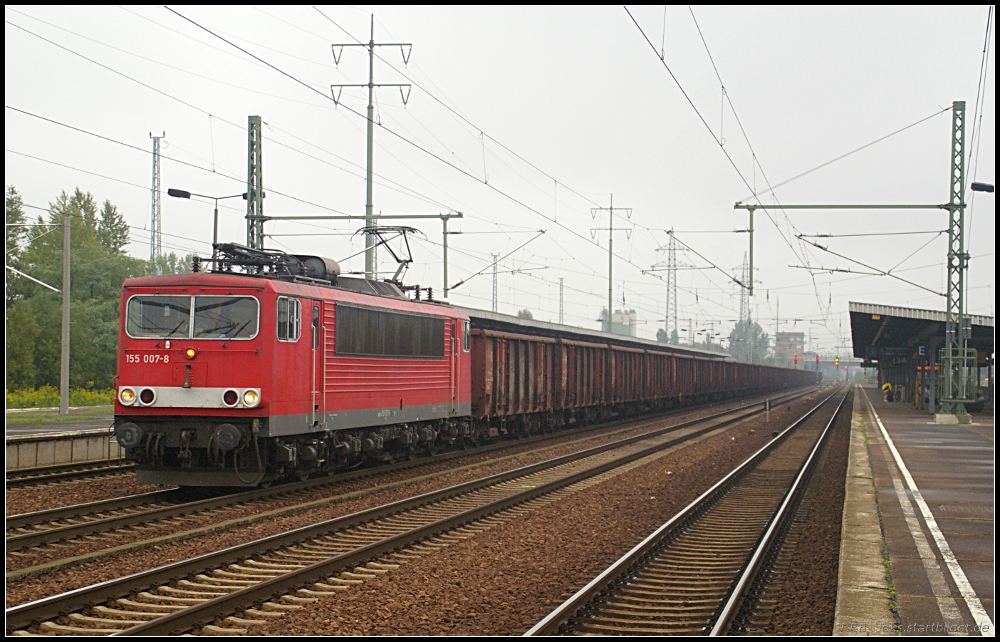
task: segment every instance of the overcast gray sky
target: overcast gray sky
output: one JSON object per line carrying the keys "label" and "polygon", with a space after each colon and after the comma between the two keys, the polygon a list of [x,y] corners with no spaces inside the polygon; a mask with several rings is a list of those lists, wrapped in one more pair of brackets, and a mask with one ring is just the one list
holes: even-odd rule
{"label": "overcast gray sky", "polygon": [[[593,329],[608,299],[607,211],[591,216],[594,207],[620,206],[614,225],[614,300],[640,316],[639,335],[652,338],[664,320],[665,273],[642,273],[666,258],[667,228],[696,252],[680,252],[679,263],[702,268],[678,272],[680,326],[728,334],[740,311],[738,275],[747,249],[747,215],[732,206],[756,192],[769,203],[947,203],[952,101],[966,100],[972,181],[995,182],[995,50],[991,34],[983,92],[977,93],[989,7],[824,8],[747,7],[629,7],[603,7],[175,7],[177,14],[161,7],[5,7],[5,178],[31,206],[45,207],[62,191],[78,187],[119,206],[133,230],[132,255],[149,257],[151,154],[36,118],[40,117],[150,151],[150,133],[165,133],[161,186],[225,196],[245,191],[247,116],[264,119],[265,215],[364,214],[366,89],[343,89],[340,109],[331,101],[331,83],[367,83],[367,52],[348,46],[335,66],[330,45],[367,40],[374,12],[376,42],[413,43],[407,66],[398,47],[377,48],[375,82],[414,84],[406,106],[396,86],[377,89],[375,210],[387,213],[465,213],[451,225],[449,280],[454,284],[480,271],[451,294],[455,304],[490,309],[492,254],[509,255],[499,266],[499,310],[510,314],[527,307],[538,319],[558,321],[560,278],[565,280],[565,322]],[[797,240],[794,235],[943,231],[945,212],[775,212],[756,215],[754,315],[766,328],[806,331],[814,348],[831,355],[849,341],[848,300],[943,310],[945,275],[946,235],[922,234],[816,239],[830,250],[917,283],[925,290],[891,278],[812,271],[791,266],[869,270]],[[344,272],[364,270],[358,222],[267,222],[268,247],[341,259]],[[995,196],[977,194],[967,220],[970,253],[969,312],[994,315]],[[211,253],[212,202],[163,197],[163,251]],[[406,223],[421,229],[407,281],[442,290],[441,223],[433,220]],[[235,198],[221,208],[221,239],[245,242],[244,201]],[[922,123],[773,191],[766,189],[923,119]],[[389,276],[396,267],[382,251],[379,272]],[[235,44],[281,71],[254,60]]]}

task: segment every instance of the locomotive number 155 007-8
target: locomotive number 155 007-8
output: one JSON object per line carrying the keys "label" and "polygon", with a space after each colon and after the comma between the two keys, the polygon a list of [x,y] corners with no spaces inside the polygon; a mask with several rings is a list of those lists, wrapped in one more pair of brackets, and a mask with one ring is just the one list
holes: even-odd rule
{"label": "locomotive number 155 007-8", "polygon": [[125,357],[127,363],[140,363],[153,364],[162,363],[164,364],[169,363],[170,357],[169,355],[159,354],[126,354]]}

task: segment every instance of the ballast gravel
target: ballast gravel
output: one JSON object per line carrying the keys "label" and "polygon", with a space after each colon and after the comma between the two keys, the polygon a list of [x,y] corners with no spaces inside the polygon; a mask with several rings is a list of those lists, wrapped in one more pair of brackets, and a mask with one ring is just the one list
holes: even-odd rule
{"label": "ballast gravel", "polygon": [[[211,542],[223,541],[228,546],[390,502],[545,460],[650,430],[647,426],[639,428],[615,429],[604,433],[556,436],[542,444],[529,445],[515,441],[500,451],[487,454],[470,452],[469,456],[447,462],[429,462],[419,468],[348,482],[338,483],[291,497],[275,497],[221,508],[206,514],[196,514],[153,522],[139,526],[96,534],[87,539],[78,539],[7,553],[6,572],[14,572],[156,538],[169,538],[178,534],[236,519],[242,519],[328,497],[373,490],[375,494],[353,500],[345,500],[301,512],[298,516],[288,515],[268,519],[274,526],[262,530],[251,525],[243,525],[213,533]],[[115,577],[106,564],[97,564],[96,571],[101,577],[90,582],[88,569],[94,562],[85,562],[76,569],[60,568],[40,574],[37,582],[30,579],[7,582],[8,606],[19,604],[10,600],[20,592],[22,583],[32,586],[30,600]],[[133,549],[125,553],[109,553],[109,557],[127,555],[130,559],[123,564],[135,572],[184,558],[184,554],[160,562]],[[393,489],[377,489],[378,486],[434,474],[444,473],[433,479],[418,481],[411,485]],[[708,414],[721,408],[701,407],[665,421],[681,421],[690,416]],[[184,541],[162,541],[151,547],[153,551],[183,549]],[[187,557],[223,547],[204,549],[198,541],[206,536],[187,537],[196,552]],[[76,489],[59,486],[52,490],[72,494]],[[49,506],[49,498],[35,497]],[[455,470],[463,466],[476,466],[468,470]]]}
{"label": "ballast gravel", "polygon": [[[580,446],[568,443],[563,446],[540,453],[535,451],[523,453],[516,458],[446,475],[400,488],[379,491],[366,496],[329,505],[322,508],[294,515],[255,523],[235,529],[145,548],[109,559],[97,560],[49,574],[6,582],[6,601],[8,607],[158,566],[273,534],[401,499],[578,450]],[[710,439],[719,441],[723,450],[730,450],[734,462],[744,452],[748,453],[767,440],[760,430],[735,439],[729,434]],[[685,466],[675,466],[674,475],[693,466],[699,475],[709,468],[725,472],[727,465],[716,462],[706,467],[694,464],[707,455],[699,455],[702,444],[683,449]],[[599,527],[581,526],[590,522],[577,516],[569,520],[575,527],[587,530]],[[810,401],[800,400],[789,405],[796,412],[804,410]],[[794,413],[775,409],[771,414],[772,423],[778,422],[781,415]],[[465,591],[471,596],[486,591],[485,586],[476,586]],[[195,527],[194,523],[179,522],[174,528],[179,531]],[[734,434],[755,425],[755,421],[729,430]],[[393,572],[381,580],[390,583],[397,581]],[[473,540],[480,541],[484,537],[495,537],[490,530]],[[674,501],[660,494],[660,502],[673,505]],[[606,438],[595,438],[588,446],[610,440]],[[372,479],[367,483],[373,487],[385,481]],[[407,572],[415,565],[408,565],[395,573]],[[219,518],[216,514],[205,522],[217,522]],[[655,500],[648,500],[653,507],[660,503]],[[590,555],[585,551],[577,551],[576,555]],[[452,549],[445,549],[444,554],[451,555]],[[393,633],[392,627],[380,632]],[[425,564],[430,560],[420,560],[416,564]],[[658,515],[670,509],[658,509]],[[487,564],[486,569],[493,567],[492,562]],[[495,452],[490,457],[501,456]],[[423,469],[417,475],[427,473]],[[616,559],[619,553],[608,560]]]}
{"label": "ballast gravel", "polygon": [[54,484],[5,489],[5,515],[9,516],[46,509],[50,509],[97,501],[158,490],[165,487],[153,485],[138,485],[132,472],[104,476],[90,479],[83,479]]}
{"label": "ballast gravel", "polygon": [[520,635],[770,439],[773,429],[815,404],[815,399],[804,399],[772,411],[769,424],[763,416],[742,423],[560,500],[404,565],[398,569],[262,625],[252,626],[250,633],[262,635]]}

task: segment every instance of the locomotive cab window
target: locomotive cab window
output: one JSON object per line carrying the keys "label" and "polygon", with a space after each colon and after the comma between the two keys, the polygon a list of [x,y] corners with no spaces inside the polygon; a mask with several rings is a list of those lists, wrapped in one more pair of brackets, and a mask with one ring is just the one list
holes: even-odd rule
{"label": "locomotive cab window", "polygon": [[463,321],[463,352],[469,352],[471,347],[471,342],[470,321]]}
{"label": "locomotive cab window", "polygon": [[126,334],[133,338],[164,339],[173,337],[203,339],[253,339],[258,331],[259,306],[256,298],[248,296],[211,296],[137,295],[128,300],[126,310]]}
{"label": "locomotive cab window", "polygon": [[277,300],[277,340],[295,342],[300,338],[301,332],[301,304],[298,299],[281,296]]}
{"label": "locomotive cab window", "polygon": [[126,333],[133,338],[154,338],[187,337],[189,333],[191,296],[135,296],[130,298],[127,305],[126,326]]}
{"label": "locomotive cab window", "polygon": [[194,301],[194,319],[193,338],[216,339],[250,339],[256,336],[258,329],[258,302],[254,297],[224,296],[195,296]]}

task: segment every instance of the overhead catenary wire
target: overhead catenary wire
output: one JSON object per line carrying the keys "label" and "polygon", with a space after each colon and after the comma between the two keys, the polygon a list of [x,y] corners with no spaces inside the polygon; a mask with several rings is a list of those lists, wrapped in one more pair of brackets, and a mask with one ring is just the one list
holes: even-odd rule
{"label": "overhead catenary wire", "polygon": [[[760,202],[758,196],[761,193],[771,192],[774,197],[774,187],[767,178],[766,174],[761,167],[762,176],[768,184],[768,190],[760,192],[750,185],[737,166],[729,153],[723,145],[724,142],[716,135],[683,87],[676,76],[667,64],[664,58],[657,56],[664,67],[670,75],[676,85],[697,115],[705,127],[723,152],[746,186],[750,189],[754,199]],[[723,98],[728,101],[745,140],[751,152],[755,168],[760,166],[757,155],[751,143],[728,94],[725,90],[723,81],[702,33],[695,16],[693,10],[690,10],[701,38],[720,84],[723,88]],[[809,261],[798,253],[792,245],[788,238],[785,237],[777,223],[771,215],[767,206],[761,203],[761,207],[767,215],[770,221],[775,225],[783,239],[797,257],[804,263],[809,265]],[[636,27],[653,50],[656,51],[655,47],[630,11],[625,7],[626,12],[632,20]],[[822,311],[823,307],[822,301],[814,281],[814,292],[819,306]],[[797,233],[798,231],[791,222],[786,213],[785,220]],[[949,109],[945,109],[927,118],[923,119],[920,123]],[[775,208],[781,209],[780,203],[776,203]],[[827,326],[828,331],[833,333],[833,329]],[[916,284],[912,284],[918,287],[923,287]],[[800,238],[800,242],[805,242]]]}
{"label": "overhead catenary wire", "polygon": [[[582,240],[596,246],[600,245],[568,226],[553,219],[514,196],[484,181],[480,178],[419,144],[406,138],[383,124],[373,121],[373,124],[396,138],[482,185],[530,212],[542,217]],[[325,99],[332,101],[332,97],[326,95],[300,79],[227,39],[219,34],[167,6],[167,10],[200,29],[264,64],[283,76],[312,92],[320,95]],[[367,121],[367,116],[347,105],[343,105],[344,109]],[[640,270],[644,269],[627,258],[615,253],[614,256]],[[583,262],[579,258],[573,257],[577,260]]]}
{"label": "overhead catenary wire", "polygon": [[[109,67],[80,54],[68,48],[53,42],[46,38],[37,35],[25,29],[18,27],[24,31],[30,34],[40,38],[40,39],[80,57],[90,62],[128,79],[150,89],[154,89],[153,87],[126,74],[123,74]],[[175,100],[208,116],[209,117],[224,123],[228,125],[242,129],[242,127],[222,117],[218,116],[207,110],[199,108],[198,106],[186,101],[167,94],[166,92],[158,91],[158,93],[167,97]],[[640,266],[636,265],[627,259],[616,254],[615,256],[623,260],[641,270]],[[539,215],[545,216],[548,221],[548,216],[542,214],[533,208],[528,207],[528,209]],[[567,252],[568,256],[579,262],[579,258],[572,253]],[[577,234],[578,237],[588,243],[593,243],[589,239]],[[297,152],[302,153],[302,151],[290,146],[283,145]],[[572,233],[572,229],[568,228],[564,225],[560,224],[560,227],[566,229]],[[488,221],[492,224],[501,227],[500,225],[493,221]],[[201,168],[205,171],[210,171],[210,168]],[[294,135],[289,132],[282,132],[290,135],[294,137]],[[271,190],[272,192],[280,195],[282,193]],[[149,150],[141,149],[145,153],[149,153]],[[177,33],[181,33],[175,30],[166,28]],[[200,41],[196,41],[203,45],[207,44]],[[315,159],[323,163],[322,159]],[[148,18],[141,16],[143,19],[148,20]],[[186,37],[191,37],[184,34],[180,34]],[[150,21],[155,24],[159,24],[154,21]],[[11,25],[17,27],[18,26],[13,24]],[[594,243],[595,246],[600,244]],[[327,98],[324,94],[323,98]],[[272,126],[269,122],[268,126]],[[213,49],[217,49],[214,46]],[[280,141],[278,144],[281,145]],[[279,129],[278,131],[283,131]]]}
{"label": "overhead catenary wire", "polygon": [[[26,33],[115,74],[201,113],[240,130],[244,131],[245,127],[161,90],[75,51],[7,20],[6,23]],[[268,192],[281,196],[324,210],[343,215],[341,211],[305,200],[277,190],[269,188]],[[300,154],[313,158],[318,161],[343,171],[347,171],[332,164],[302,151],[283,142],[271,139],[270,142]],[[216,171],[215,169],[202,167],[178,159],[170,158],[170,160],[183,163],[195,168],[245,183],[244,179]],[[107,140],[135,148],[146,153],[152,152],[94,134],[90,134]],[[359,167],[359,165],[326,151],[339,159]],[[89,133],[84,130],[70,126],[64,125],[72,129]],[[287,135],[294,136],[283,130],[278,130]],[[34,115],[22,110],[16,110],[29,115]],[[57,124],[63,124],[49,119],[45,119]],[[397,189],[392,185],[386,185],[391,189]],[[402,186],[398,186],[403,189],[409,189]]]}
{"label": "overhead catenary wire", "polygon": [[[129,76],[116,71],[89,58],[57,43],[55,43],[28,30],[22,28],[20,29],[31,35],[35,36],[48,43],[56,46],[69,52],[79,56],[90,62],[109,70],[114,72],[145,87],[149,87],[148,85]],[[202,109],[186,101],[184,101],[163,92],[158,92],[169,97],[173,98],[177,100],[186,106],[190,107],[204,114],[209,116],[209,118],[213,118],[233,127],[242,129],[239,125],[219,116],[215,116],[207,110]],[[301,151],[294,147],[272,139],[271,142],[280,146],[285,147],[295,152],[303,154],[320,162],[336,167],[330,163],[311,155]],[[422,197],[420,194],[411,189],[407,188],[404,186],[400,185],[401,191],[404,193],[409,193],[417,195],[418,197]],[[210,170],[207,168],[199,168],[197,165],[188,163],[191,166],[197,169],[201,169],[204,171],[210,171],[217,174],[224,175],[214,170]],[[289,135],[296,139],[305,142],[309,142],[294,135],[289,132],[285,132],[279,129],[278,131],[281,131],[287,135]],[[127,144],[125,145],[146,153],[152,153],[148,150],[141,148],[136,148]],[[275,194],[289,196],[281,192],[276,190],[270,189],[269,191]],[[120,144],[122,144],[121,141],[116,141],[107,137],[102,137],[106,140]],[[325,209],[329,211],[333,211],[336,213],[343,213],[338,210],[330,210],[323,206],[319,206],[320,208]],[[273,129],[278,129],[268,122],[264,123]],[[229,178],[242,181],[243,180],[230,176],[226,176]],[[302,222],[293,222],[304,225],[309,225],[308,223]],[[79,128],[74,128],[80,131],[86,133],[92,133],[84,131]],[[52,121],[50,118],[49,121],[58,124],[63,124],[56,121]],[[171,160],[178,160],[178,162],[185,162],[178,159],[175,159],[171,158]],[[433,200],[426,197],[423,197],[426,200]],[[303,201],[303,199],[296,199],[308,203],[308,201]],[[191,37],[184,34],[180,34],[186,37]],[[393,181],[388,182],[399,185]],[[160,24],[154,21],[153,24]],[[352,163],[356,166],[360,167],[359,165]],[[391,185],[389,189],[394,189]],[[167,28],[171,31],[176,31],[171,29]],[[499,224],[493,223],[496,225],[499,227]],[[295,199],[297,197],[289,197]],[[12,24],[11,22],[12,26],[17,26]],[[80,171],[86,171],[85,169]],[[357,176],[361,175],[355,174]]]}
{"label": "overhead catenary wire", "polygon": [[[410,75],[397,68],[376,53],[374,55],[384,62],[443,107],[453,115],[477,131],[481,136],[485,137],[548,179],[556,182],[563,187],[594,206],[599,205],[596,201],[574,189],[570,186],[560,181],[550,174],[519,154],[485,131],[421,84]],[[360,40],[318,8],[313,6],[316,11],[327,20],[359,44],[363,44]]]}

